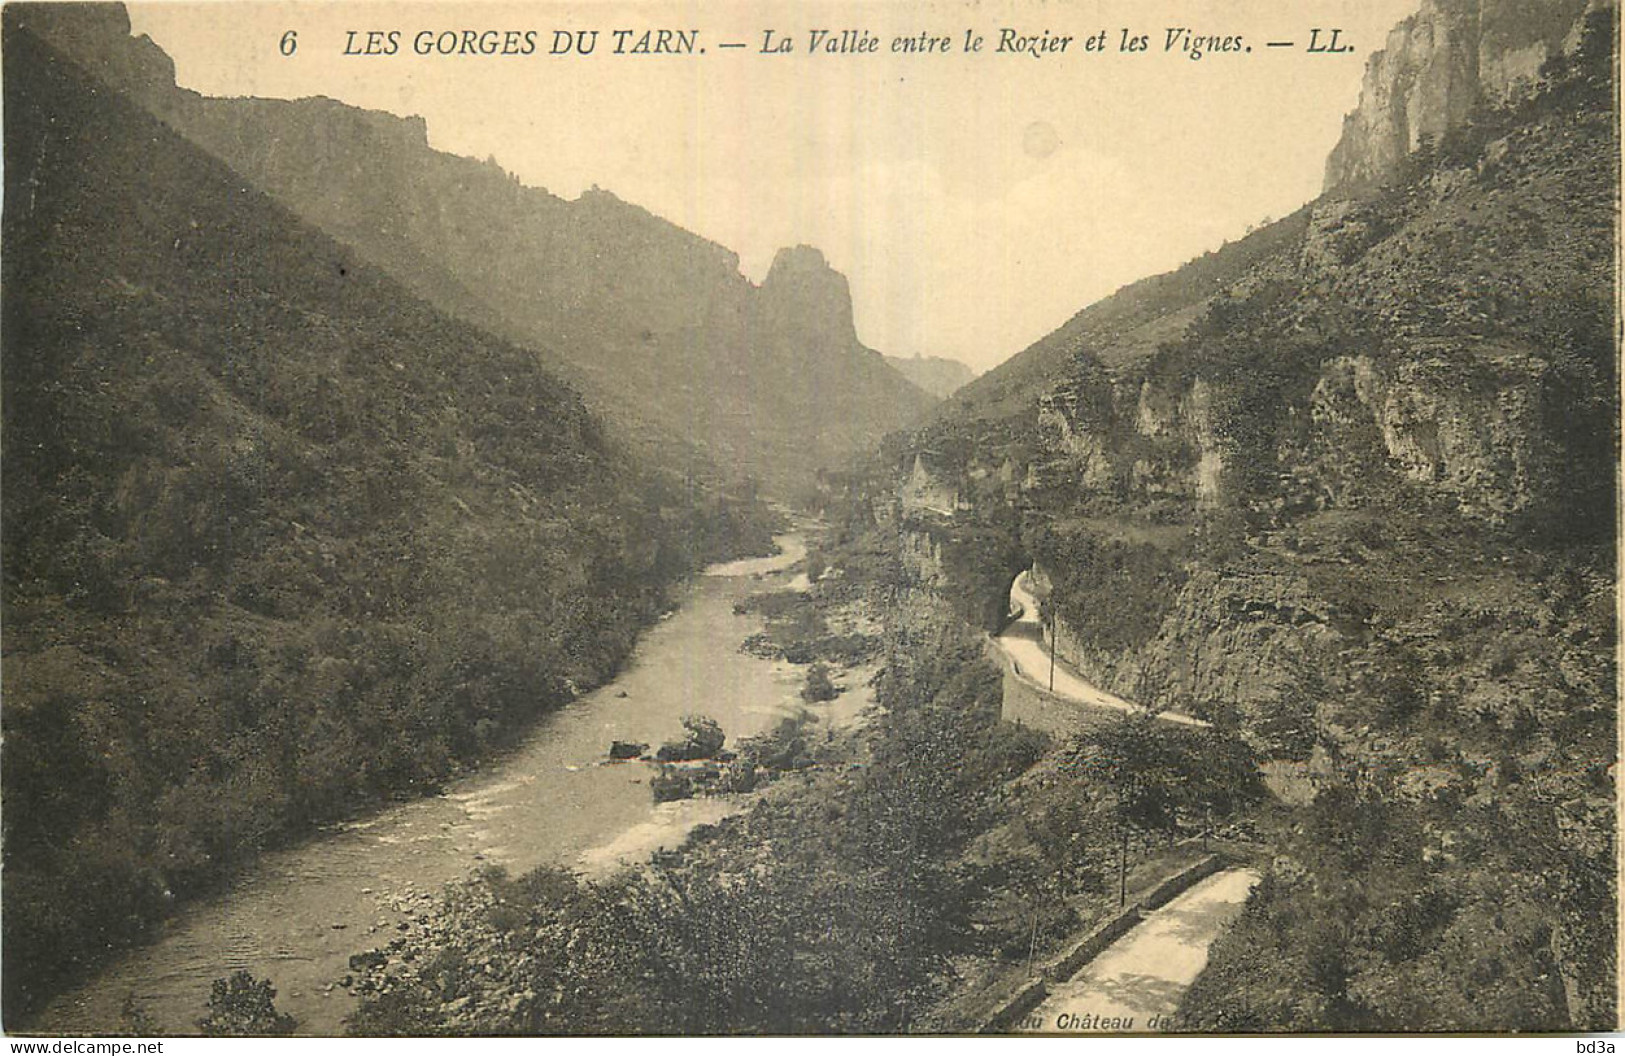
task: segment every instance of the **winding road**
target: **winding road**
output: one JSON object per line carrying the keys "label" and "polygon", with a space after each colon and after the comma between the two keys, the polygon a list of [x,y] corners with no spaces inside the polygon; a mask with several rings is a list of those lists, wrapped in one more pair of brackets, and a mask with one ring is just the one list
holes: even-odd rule
{"label": "winding road", "polygon": [[[1028,572],[1015,577],[1010,593],[1011,611],[1020,614],[994,640],[1014,666],[1017,675],[1040,688],[1088,707],[1102,708],[1126,712],[1141,712],[1141,706],[1105,691],[1086,681],[1063,662],[1053,663],[1053,685],[1051,681],[1052,656],[1044,642],[1039,613],[1039,602],[1028,585]],[[1165,722],[1204,728],[1209,723],[1177,712],[1163,711],[1156,716]]]}
{"label": "winding road", "polygon": [[[1209,947],[1237,916],[1260,875],[1251,868],[1233,868],[1204,879],[1145,918],[1069,980],[1050,985],[1046,1000],[1016,1028],[1028,1032],[1065,1033],[1130,1033],[1178,1031],[1176,1012],[1185,993],[1207,963]],[[1055,695],[1085,707],[1128,712],[1141,711],[1141,706],[1095,687],[1064,663],[1055,662],[1044,640],[1038,598],[1032,593],[1027,572],[1012,582],[1009,610],[1019,615],[994,640],[1020,678]],[[1207,727],[1209,723],[1177,712],[1162,711],[1157,719],[1191,727]]]}

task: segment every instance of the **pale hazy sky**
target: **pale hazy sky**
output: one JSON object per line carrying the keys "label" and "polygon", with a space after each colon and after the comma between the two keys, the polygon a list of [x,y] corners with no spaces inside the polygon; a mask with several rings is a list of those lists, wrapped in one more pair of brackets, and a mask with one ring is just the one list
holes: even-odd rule
{"label": "pale hazy sky", "polygon": [[[435,148],[496,161],[527,183],[571,199],[595,184],[738,252],[744,274],[759,282],[781,245],[815,244],[850,280],[860,338],[889,355],[946,354],[985,371],[1123,284],[1175,266],[1315,197],[1344,113],[1355,105],[1366,58],[1418,0],[1040,0],[936,3],[797,3],[131,4],[132,22],[173,56],[180,84],[210,95],[329,96],[354,105],[424,116]],[[420,30],[536,30],[536,55],[507,57],[417,57],[411,43]],[[703,56],[612,56],[613,29],[696,29]],[[808,54],[809,30],[867,30],[880,40],[877,54]],[[1188,58],[1167,36],[1181,26],[1203,35],[1239,35],[1252,51]],[[400,53],[379,57],[343,56],[348,30],[400,30]],[[998,54],[1000,32],[1074,37],[1063,54]],[[592,56],[550,57],[554,30],[601,30]],[[893,55],[892,39],[924,33],[951,37],[951,54]],[[1339,27],[1353,54],[1311,55],[1304,50],[1313,27]],[[792,38],[794,54],[759,54],[764,30]],[[1122,30],[1150,38],[1143,54],[1120,52]],[[296,53],[284,58],[277,45],[289,28],[299,34]],[[962,52],[967,29],[987,38],[980,54]],[[1081,50],[1105,30],[1104,53]]]}

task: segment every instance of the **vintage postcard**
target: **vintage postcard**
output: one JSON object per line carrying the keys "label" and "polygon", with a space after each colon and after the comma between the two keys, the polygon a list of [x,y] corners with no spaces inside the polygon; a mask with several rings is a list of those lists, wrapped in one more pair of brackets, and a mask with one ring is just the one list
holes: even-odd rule
{"label": "vintage postcard", "polygon": [[7,3],[3,10],[3,663],[0,918],[5,1032],[59,1038],[677,1035],[1589,1034],[1617,1027],[1619,30],[1616,0],[1047,0],[127,3]]}

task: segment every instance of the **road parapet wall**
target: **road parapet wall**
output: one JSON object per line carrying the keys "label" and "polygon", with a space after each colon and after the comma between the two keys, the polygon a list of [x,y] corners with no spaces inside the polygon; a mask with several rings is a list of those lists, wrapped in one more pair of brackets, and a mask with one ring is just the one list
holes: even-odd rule
{"label": "road parapet wall", "polygon": [[1148,914],[1165,905],[1198,883],[1234,864],[1226,854],[1210,854],[1159,883],[1140,899],[1096,926],[1042,968],[1035,977],[1019,989],[990,1015],[981,1028],[979,1033],[1005,1033],[1013,1029],[1021,1020],[1040,1006],[1049,994],[1049,984],[1063,982],[1075,976],[1097,957],[1141,922]]}

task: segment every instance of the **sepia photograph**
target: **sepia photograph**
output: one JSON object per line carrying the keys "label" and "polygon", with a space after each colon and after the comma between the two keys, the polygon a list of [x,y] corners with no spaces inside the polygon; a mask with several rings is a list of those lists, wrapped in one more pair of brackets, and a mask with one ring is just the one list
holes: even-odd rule
{"label": "sepia photograph", "polygon": [[[0,11],[4,194],[0,225],[0,1026],[10,1039],[950,1036],[1603,1035],[1619,1024],[1620,97],[1618,0],[136,0],[10,3]],[[164,1053],[86,1040],[15,1052]]]}

